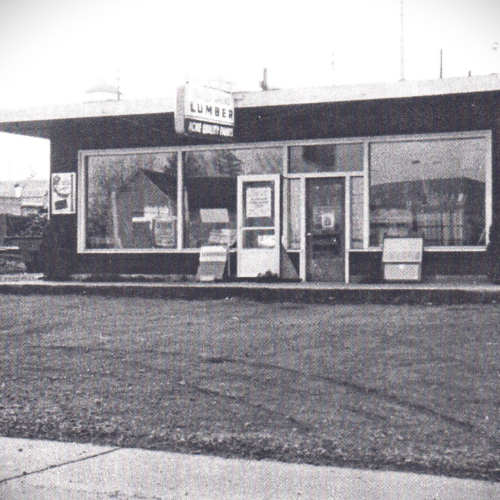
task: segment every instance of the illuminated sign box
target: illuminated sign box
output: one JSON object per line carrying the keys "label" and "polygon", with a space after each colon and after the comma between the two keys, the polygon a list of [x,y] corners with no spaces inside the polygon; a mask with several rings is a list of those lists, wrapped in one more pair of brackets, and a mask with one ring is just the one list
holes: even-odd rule
{"label": "illuminated sign box", "polygon": [[383,277],[384,281],[421,281],[421,272],[423,253],[423,238],[419,237],[384,237],[382,260],[383,272]]}
{"label": "illuminated sign box", "polygon": [[175,119],[175,127],[176,133],[181,134],[202,137],[208,137],[226,140],[232,139],[234,131],[234,99],[230,92],[194,83],[188,83],[178,89]]}

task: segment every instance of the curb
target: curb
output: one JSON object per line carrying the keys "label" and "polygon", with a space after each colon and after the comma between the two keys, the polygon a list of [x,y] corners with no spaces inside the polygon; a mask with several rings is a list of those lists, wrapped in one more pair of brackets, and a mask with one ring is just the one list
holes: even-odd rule
{"label": "curb", "polygon": [[281,284],[173,284],[103,283],[47,282],[2,282],[0,286],[0,294],[21,295],[63,295],[70,294],[118,297],[137,297],[163,299],[204,300],[219,300],[231,298],[249,299],[264,302],[296,302],[316,304],[358,304],[419,305],[486,304],[500,303],[500,287],[491,285],[452,286],[442,287],[436,286],[374,285],[314,286]]}

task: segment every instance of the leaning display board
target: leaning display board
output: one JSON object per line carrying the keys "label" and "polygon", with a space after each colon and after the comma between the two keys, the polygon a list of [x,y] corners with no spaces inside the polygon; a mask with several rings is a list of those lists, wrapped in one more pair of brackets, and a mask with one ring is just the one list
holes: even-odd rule
{"label": "leaning display board", "polygon": [[197,276],[200,282],[205,282],[219,280],[223,278],[226,265],[228,258],[228,248],[225,246],[220,246],[215,245],[211,246],[202,246],[200,249],[200,261]]}
{"label": "leaning display board", "polygon": [[423,241],[423,237],[385,237],[383,244],[382,264],[384,281],[421,281],[422,273]]}

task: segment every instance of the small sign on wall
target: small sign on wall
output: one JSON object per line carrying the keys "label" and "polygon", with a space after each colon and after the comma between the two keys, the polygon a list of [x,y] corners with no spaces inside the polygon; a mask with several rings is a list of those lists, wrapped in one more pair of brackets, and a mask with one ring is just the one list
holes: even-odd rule
{"label": "small sign on wall", "polygon": [[76,173],[53,173],[51,176],[51,214],[74,214],[76,211]]}

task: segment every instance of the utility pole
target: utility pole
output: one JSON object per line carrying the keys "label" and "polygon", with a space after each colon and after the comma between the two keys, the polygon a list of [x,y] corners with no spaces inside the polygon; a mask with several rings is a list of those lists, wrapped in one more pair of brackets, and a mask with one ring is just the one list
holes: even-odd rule
{"label": "utility pole", "polygon": [[[494,43],[493,41],[491,48],[495,53],[497,52],[499,47],[499,44],[496,40]],[[494,74],[497,74],[497,64],[495,60],[494,63]]]}
{"label": "utility pole", "polygon": [[443,49],[440,49],[440,74],[439,78],[442,79],[443,77]]}
{"label": "utility pole", "polygon": [[401,0],[400,5],[400,81],[405,81],[404,68],[404,0]]}
{"label": "utility pole", "polygon": [[120,83],[120,71],[121,70],[117,69],[117,99],[119,102],[121,98]]}
{"label": "utility pole", "polygon": [[332,70],[332,81],[334,85],[335,83],[335,66],[334,68],[335,59],[334,57],[335,53],[336,52],[332,51],[332,58],[331,62]]}

